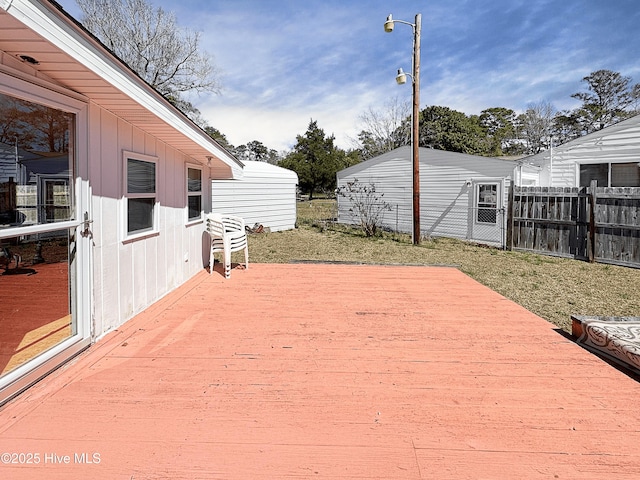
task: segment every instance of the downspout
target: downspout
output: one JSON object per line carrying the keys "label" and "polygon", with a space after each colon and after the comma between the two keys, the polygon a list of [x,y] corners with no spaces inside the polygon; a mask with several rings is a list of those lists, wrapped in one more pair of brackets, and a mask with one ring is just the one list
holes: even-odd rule
{"label": "downspout", "polygon": [[518,186],[522,186],[523,164],[522,162],[519,162],[518,167]]}
{"label": "downspout", "polygon": [[552,179],[553,171],[553,140],[551,136],[550,138],[550,158],[549,179],[549,185],[547,186],[552,186],[553,182],[553,177]]}

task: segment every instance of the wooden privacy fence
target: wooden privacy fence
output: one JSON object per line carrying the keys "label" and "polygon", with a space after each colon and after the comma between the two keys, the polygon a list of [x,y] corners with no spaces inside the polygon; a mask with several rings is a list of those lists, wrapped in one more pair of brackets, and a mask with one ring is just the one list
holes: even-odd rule
{"label": "wooden privacy fence", "polygon": [[640,268],[640,187],[616,187],[612,188],[598,187],[593,181],[590,187],[578,188],[546,187],[524,187],[512,186],[509,192],[509,203],[507,225],[507,248],[585,260]]}

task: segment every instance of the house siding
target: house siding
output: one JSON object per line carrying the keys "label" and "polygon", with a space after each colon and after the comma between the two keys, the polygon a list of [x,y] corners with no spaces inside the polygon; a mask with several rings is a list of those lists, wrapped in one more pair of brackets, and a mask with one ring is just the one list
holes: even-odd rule
{"label": "house siding", "polygon": [[[0,377],[0,404],[110,331],[115,329],[201,271],[208,263],[209,239],[204,230],[204,221],[187,222],[186,165],[202,165],[202,210],[211,211],[210,178],[234,178],[242,173],[242,165],[204,132],[125,66],[56,5],[49,2],[15,0],[0,7],[0,24],[10,35],[0,39],[0,92],[75,115],[74,148],[69,152],[75,164],[74,172],[55,171],[70,186],[75,200],[73,218],[65,218],[59,224],[32,219],[24,225],[10,225],[3,229],[3,238],[24,237],[30,241],[33,235],[70,232],[68,281],[69,307],[73,328],[68,337],[34,356],[17,368]],[[153,234],[126,239],[123,151],[156,158],[157,185]],[[25,197],[26,168],[14,169],[23,176],[15,193],[7,186],[13,204]],[[38,64],[19,61],[17,55],[23,51],[36,53]],[[15,155],[7,158],[7,147],[0,150],[0,165],[14,163]],[[12,213],[17,207],[10,205],[2,211]],[[62,296],[66,285],[60,283],[57,288]],[[10,176],[7,168],[2,168],[0,175]],[[30,196],[36,198],[37,188],[31,188]],[[69,155],[65,152],[65,165],[69,164]]]}
{"label": "house siding", "polygon": [[[381,201],[390,205],[392,210],[383,213],[381,225],[394,230],[403,231],[411,231],[412,225],[412,212],[411,208],[412,188],[412,166],[402,154],[402,152],[397,150],[337,173],[337,184],[339,188],[344,186],[349,182],[357,181],[362,184],[373,184]],[[357,221],[349,210],[352,206],[348,199],[339,195],[337,199],[338,207],[338,221],[344,223],[353,223]]]}
{"label": "house siding", "polygon": [[590,134],[536,155],[524,160],[528,163],[541,168],[540,182],[542,186],[563,187],[579,187],[579,164],[640,162],[640,116],[636,116],[607,128]]}
{"label": "house siding", "polygon": [[[93,220],[94,336],[99,337],[120,325],[183,283],[203,268],[205,261],[203,253],[204,222],[186,225],[186,164],[193,161],[158,139],[146,134],[96,105],[91,105],[89,119],[89,161],[90,181],[93,190],[92,211]],[[126,241],[122,230],[125,223],[123,172],[123,150],[158,157],[158,179],[157,204],[158,234]],[[203,207],[209,204],[208,189],[208,170],[203,168]]]}

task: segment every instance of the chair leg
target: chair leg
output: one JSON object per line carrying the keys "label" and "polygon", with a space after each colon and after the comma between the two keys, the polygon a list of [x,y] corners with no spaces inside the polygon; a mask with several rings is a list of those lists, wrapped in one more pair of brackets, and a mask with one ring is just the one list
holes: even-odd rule
{"label": "chair leg", "polygon": [[248,269],[249,263],[249,257],[248,250],[248,246],[244,248],[245,264],[245,268]]}
{"label": "chair leg", "polygon": [[224,257],[225,278],[229,278],[231,273],[231,255],[230,250],[229,248],[225,248],[223,253]]}

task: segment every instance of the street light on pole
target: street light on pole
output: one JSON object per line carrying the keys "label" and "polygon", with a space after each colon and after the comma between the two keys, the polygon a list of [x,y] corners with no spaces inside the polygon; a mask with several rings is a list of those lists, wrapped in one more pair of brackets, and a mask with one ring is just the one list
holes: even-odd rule
{"label": "street light on pole", "polygon": [[387,18],[384,24],[384,30],[389,33],[393,32],[395,23],[400,23],[412,26],[413,32],[413,62],[411,74],[406,73],[400,68],[396,77],[396,81],[399,85],[406,83],[406,76],[412,77],[413,91],[412,128],[411,142],[412,146],[413,180],[413,245],[419,245],[421,236],[420,225],[420,185],[419,162],[419,97],[420,89],[419,85],[420,75],[420,44],[421,22],[421,14],[415,15],[415,24],[401,20],[394,20],[391,13]]}

